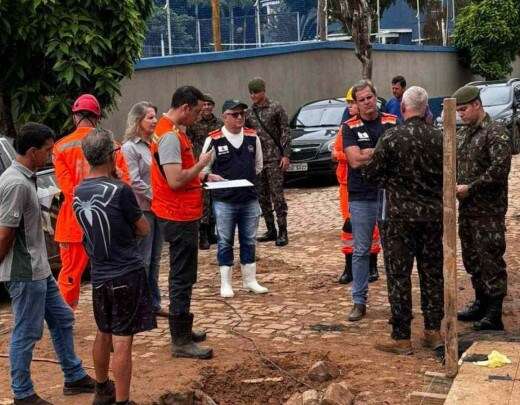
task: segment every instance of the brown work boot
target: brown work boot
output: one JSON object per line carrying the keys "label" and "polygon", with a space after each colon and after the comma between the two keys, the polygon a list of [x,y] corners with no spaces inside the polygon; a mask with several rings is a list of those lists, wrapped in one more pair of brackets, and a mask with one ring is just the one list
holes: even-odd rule
{"label": "brown work boot", "polygon": [[366,305],[364,304],[354,304],[354,305],[348,317],[348,320],[352,322],[361,320],[366,314]]}
{"label": "brown work boot", "polygon": [[375,349],[385,352],[403,355],[408,355],[413,353],[413,350],[410,339],[397,340],[390,338],[386,338],[379,341],[374,345]]}
{"label": "brown work boot", "polygon": [[95,390],[95,394],[93,400],[92,405],[111,405],[116,402],[115,390],[115,386],[113,381],[108,379],[103,383],[96,383]]}
{"label": "brown work boot", "polygon": [[421,339],[421,343],[422,347],[434,349],[443,345],[444,345],[444,341],[441,334],[439,330],[424,330],[424,334],[422,338]]}

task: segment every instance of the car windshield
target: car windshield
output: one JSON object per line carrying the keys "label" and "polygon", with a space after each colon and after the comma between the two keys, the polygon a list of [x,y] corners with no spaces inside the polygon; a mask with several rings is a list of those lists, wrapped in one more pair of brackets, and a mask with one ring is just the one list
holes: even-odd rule
{"label": "car windshield", "polygon": [[336,104],[337,105],[323,106],[324,105],[303,107],[298,114],[295,121],[295,125],[298,127],[313,127],[334,126],[338,126],[341,124],[341,120],[346,107],[346,105]]}
{"label": "car windshield", "polygon": [[490,86],[481,88],[480,94],[483,106],[486,107],[502,105],[509,104],[511,97],[511,88],[507,86],[496,86],[498,87]]}

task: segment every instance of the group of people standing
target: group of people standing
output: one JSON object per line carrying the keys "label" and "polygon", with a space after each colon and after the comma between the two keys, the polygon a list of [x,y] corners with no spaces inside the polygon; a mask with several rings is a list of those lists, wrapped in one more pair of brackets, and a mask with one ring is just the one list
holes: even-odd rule
{"label": "group of people standing", "polygon": [[[191,86],[184,86],[174,92],[169,110],[158,119],[156,106],[146,101],[137,103],[130,110],[123,144],[116,142],[112,133],[99,127],[103,109],[94,95],[85,94],[77,98],[71,108],[75,131],[55,142],[55,132],[43,125],[30,123],[21,128],[15,147],[19,155],[13,165],[0,179],[2,214],[0,220],[0,272],[9,289],[15,319],[11,347],[12,385],[16,404],[49,404],[35,393],[30,376],[31,353],[43,330],[43,319],[48,323],[56,350],[65,374],[65,395],[94,391],[94,404],[129,404],[133,334],[156,328],[156,316],[168,317],[172,339],[171,349],[173,357],[212,358],[212,349],[198,344],[206,339],[206,332],[193,329],[193,315],[190,311],[192,289],[197,277],[198,248],[207,249],[215,236],[221,279],[220,296],[230,299],[234,294],[231,281],[235,231],[238,227],[243,289],[262,295],[269,290],[256,281],[256,235],[260,214],[264,215],[268,232],[258,239],[284,246],[288,243],[287,208],[283,194],[283,172],[288,168],[288,118],[282,107],[266,97],[264,80],[256,77],[248,84],[253,104],[250,108],[238,99],[223,102],[221,119],[213,114],[215,103],[212,97]],[[36,170],[47,162],[51,151],[58,184],[64,194],[57,220],[55,238],[59,244],[62,267],[56,284],[47,260],[33,177]],[[88,264],[93,288],[93,311],[98,330],[93,347],[95,379],[87,375],[74,352],[72,326],[80,295],[80,281]],[[162,308],[158,279],[163,242],[169,243],[169,309]],[[225,180],[247,180],[250,187],[228,188]],[[210,192],[204,189],[205,184],[221,181],[224,186]],[[111,353],[115,384],[107,377]],[[30,230],[33,239],[24,246],[23,239]],[[41,311],[33,315],[29,302]],[[40,296],[34,297],[33,286],[38,288]],[[273,210],[279,223],[276,230]]]}
{"label": "group of people standing", "polygon": [[[14,322],[10,348],[11,376],[15,404],[50,404],[35,393],[29,372],[34,344],[42,337],[44,319],[49,327],[53,343],[65,376],[64,395],[94,392],[93,404],[130,404],[133,334],[156,328],[156,316],[168,317],[172,341],[171,350],[173,357],[212,358],[213,350],[198,344],[206,339],[206,332],[193,329],[194,317],[190,310],[193,285],[197,279],[198,249],[207,249],[216,236],[222,298],[233,298],[232,276],[235,232],[238,228],[242,288],[260,295],[269,291],[256,280],[256,241],[274,241],[277,246],[288,245],[287,205],[283,196],[283,173],[289,166],[290,151],[287,115],[279,103],[267,99],[265,82],[257,77],[248,84],[253,106],[234,99],[224,101],[220,119],[213,114],[215,103],[212,97],[189,85],[174,91],[169,110],[158,119],[156,106],[146,100],[132,106],[123,145],[118,145],[111,132],[98,127],[103,112],[97,99],[89,94],[80,96],[71,107],[75,131],[54,143],[55,133],[44,125],[29,123],[21,128],[15,145],[18,155],[13,165],[0,176],[0,281],[6,282],[12,299]],[[346,95],[349,116],[342,124],[332,153],[337,161],[344,226],[342,235],[345,270],[339,282],[352,283],[352,309],[347,319],[354,322],[366,316],[369,282],[377,280],[377,257],[381,235],[391,311],[392,335],[376,344],[376,349],[401,354],[411,353],[412,288],[411,273],[415,257],[419,275],[424,326],[422,345],[433,348],[442,343],[440,330],[443,313],[442,232],[442,132],[431,125],[426,90],[416,86],[407,89],[403,77],[397,77],[392,105],[400,115],[378,111],[376,89],[370,81],[360,81]],[[457,110],[465,126],[458,131],[457,197],[459,201],[459,227],[464,265],[471,277],[477,299],[458,315],[461,321],[473,321],[474,330],[502,329],[502,303],[507,291],[507,274],[504,260],[508,178],[512,151],[508,131],[499,123],[493,122],[483,109],[478,87],[467,86],[456,91]],[[34,172],[46,163],[51,153],[63,199],[56,225],[56,240],[60,245],[62,268],[56,284],[47,260]],[[98,331],[93,346],[95,378],[88,376],[74,351],[73,326],[82,275],[89,262],[92,283],[93,311]],[[158,278],[163,241],[169,244],[169,310],[162,309]],[[261,213],[266,221],[266,234],[255,238]],[[241,180],[249,187],[226,187],[226,180]],[[110,353],[116,383],[109,380]]]}
{"label": "group of people standing", "polygon": [[[390,338],[381,339],[375,346],[379,350],[406,355],[413,351],[411,340],[412,298],[411,272],[416,259],[421,291],[421,307],[424,318],[424,330],[421,343],[424,347],[433,348],[443,344],[440,325],[444,315],[442,198],[443,194],[443,149],[442,132],[431,125],[427,91],[415,85],[406,90],[402,85],[404,79],[400,76],[392,81],[395,98],[389,103],[392,108],[399,107],[399,116],[378,111],[376,90],[370,81],[361,81],[351,88],[346,97],[351,117],[343,123],[338,134],[334,155],[338,162],[338,179],[346,179],[345,186],[340,186],[340,200],[349,207],[342,235],[343,248],[346,258],[345,270],[340,278],[341,284],[353,281],[352,292],[353,305],[348,321],[357,321],[366,316],[371,255],[378,225],[381,236],[391,312],[392,332]],[[460,321],[472,321],[474,330],[503,330],[502,304],[507,291],[506,263],[503,258],[505,251],[505,216],[507,209],[508,178],[513,150],[511,137],[507,129],[499,122],[493,122],[483,108],[479,88],[468,85],[456,91],[457,112],[464,125],[457,131],[457,197],[459,201],[459,229],[464,267],[471,277],[476,299],[457,315]]]}

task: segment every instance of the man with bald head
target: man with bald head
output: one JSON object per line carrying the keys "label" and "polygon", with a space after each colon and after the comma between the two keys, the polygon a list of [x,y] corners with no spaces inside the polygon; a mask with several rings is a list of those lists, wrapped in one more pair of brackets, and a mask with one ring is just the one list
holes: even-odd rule
{"label": "man with bald head", "polygon": [[423,88],[412,86],[404,93],[400,109],[405,124],[387,130],[378,142],[372,158],[362,170],[365,180],[376,183],[387,191],[387,221],[384,228],[383,236],[389,300],[391,307],[391,317],[392,331],[391,337],[377,343],[375,349],[398,354],[412,354],[411,340],[412,298],[411,271],[416,258],[421,291],[421,307],[424,317],[424,335],[421,342],[424,347],[434,348],[443,343],[440,333],[440,328],[443,315],[442,190],[443,185],[442,170],[443,157],[442,152],[443,143],[441,132],[425,122],[424,116],[428,103],[428,95]]}

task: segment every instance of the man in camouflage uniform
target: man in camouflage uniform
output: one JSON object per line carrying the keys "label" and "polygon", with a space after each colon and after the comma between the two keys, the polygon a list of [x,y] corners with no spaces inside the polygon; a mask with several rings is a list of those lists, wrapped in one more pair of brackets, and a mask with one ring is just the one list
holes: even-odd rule
{"label": "man in camouflage uniform", "polygon": [[440,333],[443,310],[442,188],[443,142],[441,132],[425,122],[424,115],[428,102],[428,95],[423,88],[412,86],[404,93],[400,108],[405,124],[387,130],[378,142],[371,160],[363,170],[365,181],[376,182],[387,192],[387,211],[388,219],[385,224],[383,236],[388,293],[391,309],[392,337],[378,342],[374,348],[383,351],[401,354],[410,354],[412,350],[411,340],[412,296],[411,274],[415,257],[417,264],[421,293],[421,307],[424,317],[424,335],[421,341],[424,347],[434,348],[443,343]]}
{"label": "man in camouflage uniform", "polygon": [[[202,150],[203,144],[209,133],[222,128],[223,124],[222,120],[213,114],[215,103],[211,95],[205,93],[203,107],[202,107],[200,119],[195,123],[187,128],[187,134],[193,145],[194,154],[198,158]],[[213,216],[211,205],[211,197],[209,192],[204,192],[203,211],[203,215],[200,221],[199,238],[199,249],[204,250],[210,249],[210,243],[216,243],[214,227],[215,227],[215,220]]]}
{"label": "man in camouflage uniform", "polygon": [[474,302],[458,314],[458,319],[462,321],[474,321],[473,328],[477,330],[502,330],[502,303],[507,291],[507,279],[506,264],[503,258],[506,249],[505,232],[505,216],[508,204],[508,177],[511,165],[511,141],[507,130],[501,123],[493,122],[483,108],[478,87],[466,86],[456,91],[453,96],[457,102],[457,111],[464,125],[457,133],[457,197],[459,201],[459,235],[461,242],[463,263],[466,270],[470,275],[476,298]]}
{"label": "man in camouflage uniform", "polygon": [[[284,246],[288,244],[287,223],[287,205],[284,197],[283,182],[284,178],[283,173],[288,169],[290,152],[288,117],[286,112],[280,104],[267,98],[265,82],[262,78],[255,78],[249,82],[248,86],[251,99],[253,103],[246,112],[246,127],[256,129],[257,133],[261,140],[264,164],[259,180],[259,200],[267,229],[265,234],[256,239],[261,242],[276,240],[276,246]],[[278,225],[278,234],[275,225],[273,211],[273,203]]]}

